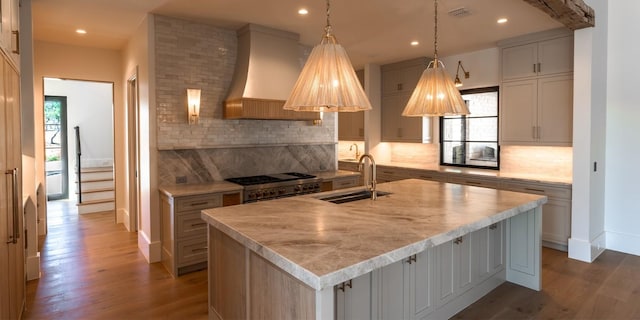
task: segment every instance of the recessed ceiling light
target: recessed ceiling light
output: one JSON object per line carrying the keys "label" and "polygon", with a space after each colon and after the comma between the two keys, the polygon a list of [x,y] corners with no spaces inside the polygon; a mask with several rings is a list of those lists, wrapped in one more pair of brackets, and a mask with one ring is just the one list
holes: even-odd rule
{"label": "recessed ceiling light", "polygon": [[419,42],[417,41],[411,41],[410,44],[411,46],[415,46],[419,45]]}
{"label": "recessed ceiling light", "polygon": [[302,8],[298,10],[298,14],[301,15],[307,15],[309,13],[307,9],[303,8]]}
{"label": "recessed ceiling light", "polygon": [[76,29],[76,33],[81,34],[87,34],[87,31],[83,29]]}
{"label": "recessed ceiling light", "polygon": [[508,20],[507,18],[501,18],[497,20],[498,25],[499,24],[503,24],[509,21]]}

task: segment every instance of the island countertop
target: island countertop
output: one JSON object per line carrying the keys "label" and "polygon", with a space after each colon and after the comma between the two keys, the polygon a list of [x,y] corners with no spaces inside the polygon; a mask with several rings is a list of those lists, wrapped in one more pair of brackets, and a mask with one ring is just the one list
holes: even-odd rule
{"label": "island countertop", "polygon": [[336,205],[318,198],[364,189],[362,187],[220,208],[204,210],[201,217],[211,225],[314,289],[321,290],[390,264],[445,242],[540,206],[546,202],[547,197],[537,195],[413,179],[379,184],[377,190],[392,193],[372,201],[368,199]]}

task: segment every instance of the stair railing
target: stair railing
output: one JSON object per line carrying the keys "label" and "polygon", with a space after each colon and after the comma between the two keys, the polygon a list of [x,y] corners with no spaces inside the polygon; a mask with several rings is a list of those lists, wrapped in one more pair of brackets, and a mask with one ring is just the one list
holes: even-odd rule
{"label": "stair railing", "polygon": [[78,182],[78,204],[82,204],[82,189],[81,168],[81,151],[80,134],[80,130],[79,126],[74,126],[76,141],[76,166]]}

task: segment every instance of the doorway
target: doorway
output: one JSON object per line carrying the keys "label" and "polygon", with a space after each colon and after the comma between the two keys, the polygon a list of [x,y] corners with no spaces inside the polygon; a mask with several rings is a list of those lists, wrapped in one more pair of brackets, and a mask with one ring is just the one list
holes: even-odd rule
{"label": "doorway", "polygon": [[[45,128],[44,134],[46,157],[46,178],[47,201],[69,201],[77,215],[111,211],[116,222],[115,205],[114,156],[114,141],[113,108],[114,102],[113,83],[107,82],[50,78],[43,78]],[[65,185],[66,192],[58,191]],[[56,222],[47,220],[47,225]],[[59,180],[56,174],[59,169]],[[81,149],[81,157],[77,155]]]}
{"label": "doorway", "polygon": [[45,95],[44,104],[44,122],[45,144],[45,158],[46,192],[48,201],[53,200],[67,199],[69,194],[69,189],[68,184],[69,178],[68,174],[67,117],[67,96],[49,96]]}
{"label": "doorway", "polygon": [[139,137],[140,133],[139,126],[139,92],[137,71],[137,67],[127,82],[127,104],[128,108],[127,112],[128,124],[128,165],[129,209],[129,218],[124,220],[125,225],[130,232],[136,232],[140,224],[140,183],[139,174],[140,170],[139,147]]}

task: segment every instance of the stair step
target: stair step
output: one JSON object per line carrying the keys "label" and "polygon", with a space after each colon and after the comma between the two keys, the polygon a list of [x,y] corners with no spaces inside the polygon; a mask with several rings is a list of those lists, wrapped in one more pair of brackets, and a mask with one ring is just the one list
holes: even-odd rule
{"label": "stair step", "polygon": [[92,191],[88,192],[83,191],[82,194],[82,198],[83,202],[98,200],[103,200],[114,199],[115,197],[115,193],[112,189],[111,191],[107,190],[108,191],[100,191],[96,192]]}
{"label": "stair step", "polygon": [[[82,190],[83,195],[85,194],[92,193],[107,192],[111,191],[115,191],[116,190],[112,187],[109,187],[105,188],[99,188],[87,190]],[[78,192],[77,189],[75,193],[77,196]]]}
{"label": "stair step", "polygon": [[[81,168],[81,173],[104,172],[113,172],[113,167],[88,167],[84,168],[85,167]],[[77,169],[76,167],[75,173],[77,173]]]}
{"label": "stair step", "polygon": [[[113,181],[113,178],[102,178],[86,179],[86,181],[83,177],[82,181],[83,185],[85,183],[97,182],[108,181]],[[78,183],[77,179],[75,182],[76,183]]]}
{"label": "stair step", "polygon": [[102,212],[111,211],[115,210],[115,202],[112,198],[107,200],[102,200],[84,201],[81,204],[77,204],[78,214],[84,214]]}
{"label": "stair step", "polygon": [[[100,181],[88,181],[90,182],[83,181],[81,186],[81,190],[84,194],[84,192],[114,187],[114,181],[112,180],[102,180]],[[77,181],[76,183],[76,193],[78,189],[77,185]]]}

